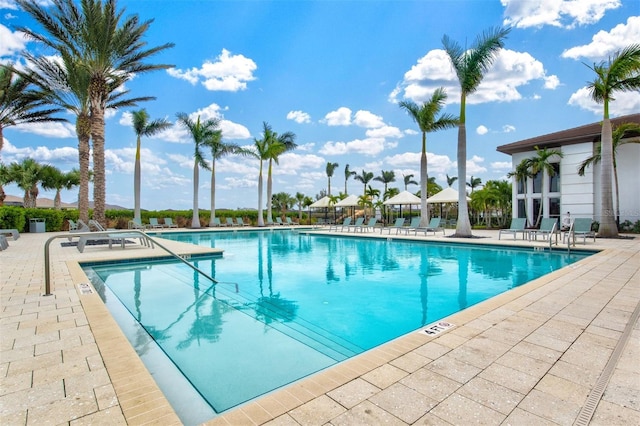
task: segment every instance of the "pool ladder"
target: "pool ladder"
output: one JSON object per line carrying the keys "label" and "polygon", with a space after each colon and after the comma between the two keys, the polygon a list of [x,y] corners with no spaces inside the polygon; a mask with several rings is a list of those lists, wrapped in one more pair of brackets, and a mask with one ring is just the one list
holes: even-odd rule
{"label": "pool ladder", "polygon": [[141,230],[131,230],[96,232],[65,234],[50,237],[46,242],[44,247],[45,275],[45,292],[44,296],[48,296],[52,295],[50,281],[50,260],[49,247],[51,242],[56,239],[60,238],[79,237],[88,236],[92,237],[104,235],[106,238],[110,235],[125,234],[140,234],[141,237],[151,240],[154,244],[162,249],[175,258],[181,261],[200,274],[211,281],[215,284],[219,284],[219,281],[215,279],[192,264],[188,260],[192,256],[188,255],[178,255],[142,231]]}

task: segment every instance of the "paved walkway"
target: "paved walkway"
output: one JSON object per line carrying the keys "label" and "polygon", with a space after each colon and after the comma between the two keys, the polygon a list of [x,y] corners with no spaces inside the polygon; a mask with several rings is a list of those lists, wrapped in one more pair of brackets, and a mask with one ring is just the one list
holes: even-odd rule
{"label": "paved walkway", "polygon": [[[562,424],[640,424],[640,329],[637,318],[640,302],[640,239],[587,241],[586,247],[604,250],[596,255],[444,319],[454,326],[434,337],[416,331],[215,418],[206,424],[334,425],[353,424]],[[76,262],[81,259],[113,259],[162,255],[161,250],[129,245],[125,248],[87,247],[82,254],[72,247],[60,247],[60,239],[51,244],[52,295],[44,296],[44,241],[55,234],[24,234],[0,255],[0,425],[45,424],[177,424],[181,423],[95,292],[83,285],[88,280]],[[517,244],[545,246],[543,242],[497,241],[497,232],[474,232],[487,238],[463,241],[490,244]],[[166,242],[171,249],[184,254],[207,251],[184,243]],[[443,240],[442,235],[426,238]]]}

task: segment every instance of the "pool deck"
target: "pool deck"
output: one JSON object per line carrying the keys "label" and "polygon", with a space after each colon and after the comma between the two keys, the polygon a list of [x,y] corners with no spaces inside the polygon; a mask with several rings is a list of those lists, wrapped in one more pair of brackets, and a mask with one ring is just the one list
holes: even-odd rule
{"label": "pool deck", "polygon": [[[640,327],[637,319],[640,312],[640,236],[633,239],[579,241],[577,248],[603,250],[595,255],[443,319],[452,326],[432,336],[420,329],[209,420],[206,425],[326,425],[395,424],[588,425],[640,424]],[[180,424],[178,417],[107,310],[78,265],[78,261],[120,259],[163,255],[162,251],[137,244],[86,247],[83,254],[73,247],[61,247],[57,239],[50,245],[52,295],[44,296],[44,243],[48,238],[66,233],[23,234],[15,241],[9,238],[9,248],[0,253],[0,425],[50,424]],[[507,236],[498,241],[498,231],[473,231],[480,238],[459,240],[470,243],[549,247],[547,242],[531,242]],[[162,239],[163,244],[180,254],[207,253],[210,249]],[[456,242],[439,234],[416,239]],[[378,231],[362,236],[380,236]],[[392,234],[390,238],[409,238]]]}

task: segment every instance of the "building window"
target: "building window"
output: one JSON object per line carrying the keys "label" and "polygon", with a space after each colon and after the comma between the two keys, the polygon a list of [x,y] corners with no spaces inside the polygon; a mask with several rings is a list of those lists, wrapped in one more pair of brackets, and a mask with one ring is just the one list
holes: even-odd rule
{"label": "building window", "polygon": [[560,210],[560,198],[549,198],[549,217],[552,218],[560,218],[561,213]]}
{"label": "building window", "polygon": [[518,179],[517,182],[517,188],[518,194],[524,194],[526,191],[526,179]]}
{"label": "building window", "polygon": [[553,176],[550,176],[549,181],[549,192],[553,193],[560,192],[560,164],[558,163],[552,163],[552,165],[554,172]]}
{"label": "building window", "polygon": [[541,193],[542,189],[543,173],[539,172],[534,175],[534,176],[532,180],[533,186],[532,192],[535,193]]}
{"label": "building window", "polygon": [[533,218],[532,220],[533,224],[536,224],[540,213],[541,200],[540,198],[536,198],[532,200],[533,208]]}
{"label": "building window", "polygon": [[517,217],[519,218],[523,218],[527,217],[526,214],[525,204],[525,200],[523,199],[518,199],[517,202]]}

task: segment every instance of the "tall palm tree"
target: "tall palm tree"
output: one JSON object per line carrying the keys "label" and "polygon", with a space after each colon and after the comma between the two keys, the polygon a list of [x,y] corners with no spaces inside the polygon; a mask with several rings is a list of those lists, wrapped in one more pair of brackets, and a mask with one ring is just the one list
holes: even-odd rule
{"label": "tall palm tree", "polygon": [[452,187],[452,186],[458,179],[458,177],[457,176],[449,177],[448,173],[446,176],[447,183],[448,185],[448,187]]}
{"label": "tall palm tree", "polygon": [[[536,145],[535,149],[536,151],[536,157],[531,158],[529,163],[532,175],[535,176],[539,173],[545,173],[550,177],[555,175],[555,170],[551,159],[555,157],[563,158],[563,153],[558,149],[546,149],[548,148],[539,149]],[[538,214],[534,226],[537,227],[541,221],[543,209],[543,201],[548,188],[543,185],[542,190]]]}
{"label": "tall palm tree", "polygon": [[534,177],[531,171],[531,158],[525,158],[517,165],[513,171],[508,173],[506,177],[511,177],[515,178],[516,185],[522,185],[523,190],[525,194],[524,201],[524,205],[525,215],[527,226],[531,224],[528,215],[527,201],[526,192],[526,187],[527,179]]}
{"label": "tall palm tree", "polygon": [[476,188],[482,185],[482,181],[481,178],[474,178],[471,174],[469,182],[466,182],[466,186],[471,188],[471,194],[473,194],[475,188]]}
{"label": "tall palm tree", "polygon": [[408,185],[418,185],[420,184],[413,179],[414,175],[413,174],[409,174],[407,175],[403,175],[404,183],[404,188],[406,192],[408,189]]}
{"label": "tall palm tree", "polygon": [[271,127],[265,122],[263,124],[264,134],[264,138],[267,143],[267,157],[264,159],[268,159],[267,194],[267,220],[269,223],[273,223],[272,214],[272,175],[273,163],[279,164],[279,156],[298,147],[295,142],[296,136],[293,132],[286,132],[280,135],[277,133],[272,131]]}
{"label": "tall palm tree", "polygon": [[222,131],[216,130],[212,134],[210,139],[207,144],[210,147],[212,156],[211,167],[211,191],[210,195],[211,201],[211,212],[209,226],[215,226],[216,208],[215,204],[216,174],[216,161],[228,155],[240,155],[245,156],[253,154],[250,150],[241,147],[236,144],[225,142],[222,139]]}
{"label": "tall palm tree", "polygon": [[388,184],[394,182],[395,182],[395,172],[393,171],[386,171],[382,170],[381,175],[374,178],[373,180],[384,183],[384,190],[383,194],[387,192]]}
{"label": "tall palm tree", "polygon": [[[623,139],[626,134],[640,134],[640,126],[636,123],[623,123],[612,128],[612,153],[613,167],[614,183],[616,199],[616,223],[619,223],[620,206],[619,187],[616,159],[617,149],[621,146],[630,143],[640,143],[640,138],[638,137]],[[579,176],[584,176],[587,167],[597,164],[601,161],[601,145],[596,146],[596,152],[590,157],[583,161],[579,167],[578,172]]]}
{"label": "tall palm tree", "polygon": [[348,195],[347,186],[348,179],[356,174],[356,172],[350,170],[350,165],[348,164],[347,163],[344,170],[345,182],[345,189],[344,194],[347,195]]}
{"label": "tall palm tree", "polygon": [[44,108],[50,105],[46,98],[42,93],[32,86],[32,81],[29,73],[26,74],[20,73],[12,68],[11,64],[0,64],[0,152],[3,147],[3,129],[12,126],[25,123],[30,123],[60,121],[67,121],[63,118],[59,118],[52,116],[62,110],[59,108]]}
{"label": "tall palm tree", "polygon": [[362,170],[362,172],[359,176],[357,173],[354,177],[354,179],[362,183],[364,187],[363,192],[363,196],[366,195],[367,186],[370,181],[374,178],[374,173]]}
{"label": "tall palm tree", "polygon": [[328,179],[328,190],[327,190],[329,197],[331,194],[331,178],[334,174],[334,170],[339,166],[339,164],[335,162],[334,163],[328,162],[326,166],[326,172]]}
{"label": "tall palm tree", "polygon": [[144,38],[153,20],[141,22],[137,15],[124,16],[124,9],[118,10],[116,0],[81,0],[79,9],[74,0],[53,0],[53,7],[28,0],[15,0],[22,9],[44,28],[44,33],[40,34],[26,27],[17,28],[29,37],[44,44],[63,57],[67,56],[79,61],[89,74],[88,98],[90,107],[91,137],[93,144],[94,190],[94,219],[104,224],[105,220],[106,181],[105,168],[105,111],[111,93],[135,75],[156,70],[171,68],[172,65],[146,63],[149,58],[173,46],[172,42],[149,49]]}
{"label": "tall palm tree", "polygon": [[70,190],[79,185],[80,181],[79,169],[74,169],[66,173],[51,165],[45,165],[42,169],[42,178],[41,185],[43,189],[48,190],[56,189],[56,193],[54,199],[54,209],[59,210],[61,209],[61,190],[63,189]]}
{"label": "tall palm tree", "polygon": [[269,141],[272,131],[269,125],[265,122],[263,122],[263,139],[254,139],[254,149],[252,156],[259,160],[258,192],[258,226],[262,228],[265,224],[263,214],[263,162],[269,158]]}
{"label": "tall palm tree", "polygon": [[[443,36],[442,43],[456,73],[461,88],[460,111],[458,130],[458,145],[457,150],[458,178],[466,180],[466,98],[471,94],[476,91],[483,78],[495,59],[499,50],[504,47],[504,40],[511,30],[507,28],[493,28],[479,36],[472,47],[468,49],[449,39],[447,35]],[[460,190],[458,194],[458,217],[455,237],[472,237],[471,227],[466,197],[466,191]]]}
{"label": "tall palm tree", "polygon": [[429,214],[427,202],[427,182],[428,176],[427,165],[426,134],[432,132],[449,129],[455,127],[458,123],[458,118],[450,114],[443,114],[439,115],[445,104],[447,98],[446,91],[442,88],[437,88],[428,101],[419,106],[412,101],[406,101],[400,102],[399,106],[407,111],[412,118],[417,123],[422,135],[422,143],[420,173],[421,213],[421,226],[427,226],[429,222]]}
{"label": "tall palm tree", "polygon": [[307,197],[302,193],[301,192],[297,192],[295,196],[296,203],[298,207],[299,218],[298,216],[299,223],[301,223],[302,217],[302,213],[304,206],[305,201]]}
{"label": "tall palm tree", "polygon": [[219,119],[208,119],[202,122],[199,115],[195,121],[184,113],[177,113],[178,124],[179,123],[186,128],[194,142],[193,198],[193,211],[191,228],[200,228],[200,224],[198,204],[199,172],[200,167],[210,171],[210,168],[204,157],[203,148],[209,145],[216,132],[218,131],[219,123]]}
{"label": "tall palm tree", "polygon": [[9,169],[4,163],[0,163],[0,207],[4,206],[4,202],[6,195],[4,190],[4,186],[12,182],[12,179],[10,174]]}
{"label": "tall palm tree", "polygon": [[15,182],[18,187],[24,191],[23,202],[23,206],[26,208],[36,208],[36,200],[39,193],[38,186],[43,177],[42,170],[43,166],[31,158],[25,158],[20,163],[14,162],[9,165],[9,169],[10,181]]}
{"label": "tall palm tree", "polygon": [[601,193],[602,203],[600,211],[600,221],[598,234],[603,237],[618,237],[618,231],[613,213],[612,186],[613,152],[612,129],[609,114],[609,103],[614,100],[615,92],[634,91],[640,90],[640,44],[633,44],[615,53],[606,63],[594,64],[591,68],[596,74],[596,79],[588,85],[592,98],[598,103],[603,103],[604,107],[601,137]]}
{"label": "tall palm tree", "polygon": [[142,136],[152,136],[172,126],[172,124],[165,119],[151,120],[145,108],[131,112],[132,116],[133,127],[136,134],[136,149],[134,171],[134,219],[141,220],[140,206],[141,188],[141,140]]}

